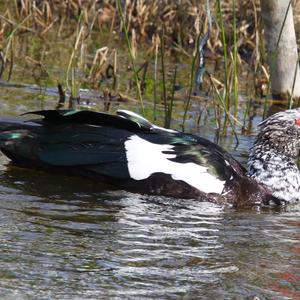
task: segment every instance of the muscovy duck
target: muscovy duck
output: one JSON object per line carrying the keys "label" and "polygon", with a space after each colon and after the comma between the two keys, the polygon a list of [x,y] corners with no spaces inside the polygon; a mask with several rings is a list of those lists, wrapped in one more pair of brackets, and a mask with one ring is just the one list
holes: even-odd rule
{"label": "muscovy duck", "polygon": [[91,177],[95,180],[135,192],[201,200],[237,207],[248,207],[261,204],[295,202],[300,200],[300,175],[296,162],[298,151],[300,124],[300,109],[294,109],[274,114],[259,125],[260,130],[250,153],[247,170],[227,152],[217,145],[201,137],[155,126],[147,120],[132,112],[121,110],[114,115],[89,111],[55,110],[30,112],[43,118],[28,120],[4,117],[0,118],[0,150],[15,163],[26,167],[63,172],[68,174]]}

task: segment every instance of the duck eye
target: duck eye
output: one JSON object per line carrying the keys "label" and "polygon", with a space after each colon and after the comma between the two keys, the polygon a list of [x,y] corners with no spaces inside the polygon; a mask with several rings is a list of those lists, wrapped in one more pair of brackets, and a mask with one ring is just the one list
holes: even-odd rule
{"label": "duck eye", "polygon": [[300,119],[295,119],[295,124],[299,126],[300,126]]}

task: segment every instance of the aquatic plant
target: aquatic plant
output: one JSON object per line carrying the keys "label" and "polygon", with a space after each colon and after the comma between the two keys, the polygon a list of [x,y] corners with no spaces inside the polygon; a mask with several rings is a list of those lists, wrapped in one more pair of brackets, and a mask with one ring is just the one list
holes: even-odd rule
{"label": "aquatic plant", "polygon": [[[244,128],[246,120],[253,111],[253,98],[265,96],[265,87],[269,81],[262,35],[261,21],[259,16],[260,4],[258,0],[238,1],[233,0],[210,2],[212,21],[209,31],[209,36],[203,58],[210,66],[202,75],[201,91],[196,81],[201,57],[199,53],[199,44],[206,32],[209,25],[205,1],[185,0],[178,2],[169,0],[161,1],[136,0],[78,1],[39,0],[34,1],[24,0],[20,1],[3,1],[0,5],[0,40],[2,52],[0,54],[0,75],[5,79],[11,79],[15,64],[21,64],[38,85],[42,82],[37,76],[39,72],[32,71],[39,66],[48,74],[47,84],[54,85],[64,82],[61,88],[75,100],[79,97],[81,87],[97,90],[106,110],[112,109],[111,103],[129,101],[146,114],[150,112],[153,119],[162,118],[165,126],[170,127],[176,106],[181,110],[182,125],[190,117],[195,105],[199,111],[196,123],[199,123],[208,105],[214,107],[217,127],[222,128],[224,133],[229,125],[234,131],[236,126]],[[59,41],[67,62],[64,77],[53,72],[53,66],[45,63],[46,51],[42,46],[51,48],[52,40]],[[250,90],[245,109],[242,114],[243,122],[240,121],[240,91]],[[41,52],[26,51],[22,50],[23,39],[29,39]],[[295,23],[300,25],[300,0],[293,0]],[[125,42],[125,56],[123,46],[116,45],[116,40]],[[186,69],[181,68],[182,62],[190,66]],[[269,100],[261,101],[267,109]],[[184,100],[184,104],[179,104],[178,99]],[[27,56],[23,63],[22,56]],[[61,63],[57,60],[52,65]]]}

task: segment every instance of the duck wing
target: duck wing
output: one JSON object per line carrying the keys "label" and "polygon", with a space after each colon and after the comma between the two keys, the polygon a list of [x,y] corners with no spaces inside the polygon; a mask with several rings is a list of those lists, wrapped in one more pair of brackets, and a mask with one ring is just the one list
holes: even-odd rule
{"label": "duck wing", "polygon": [[30,113],[44,118],[21,122],[18,126],[3,128],[0,134],[0,149],[9,157],[16,162],[31,167],[54,167],[67,170],[72,169],[73,173],[80,175],[100,176],[118,184],[120,180],[127,181],[141,181],[152,180],[156,175],[165,180],[184,184],[206,193],[217,193],[221,194],[227,181],[231,180],[236,176],[245,174],[244,168],[229,154],[217,145],[203,138],[156,126],[138,115],[123,110],[117,115],[88,111],[58,110],[45,110]]}

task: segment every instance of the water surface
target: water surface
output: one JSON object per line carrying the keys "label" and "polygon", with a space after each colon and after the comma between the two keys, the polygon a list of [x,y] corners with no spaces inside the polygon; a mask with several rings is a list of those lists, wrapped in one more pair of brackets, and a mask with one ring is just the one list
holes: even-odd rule
{"label": "water surface", "polygon": [[[117,190],[111,191],[97,183],[84,179],[55,175],[13,167],[6,158],[0,155],[0,299],[23,299],[253,299],[256,295],[261,299],[300,299],[300,206],[292,206],[285,208],[238,211],[196,201],[139,195]],[[49,90],[44,95],[43,102],[37,99],[38,92],[32,87],[16,87],[5,84],[0,90],[1,104],[1,113],[13,115],[41,108],[53,108],[58,96]],[[245,163],[248,150],[253,141],[253,135],[247,136],[240,135],[240,146],[235,149],[234,138],[230,136],[220,141],[236,158]],[[189,130],[215,140],[214,124],[207,122],[208,126],[197,128],[190,125]],[[259,118],[254,120],[255,125]]]}
{"label": "water surface", "polygon": [[0,179],[0,260],[1,264],[0,279],[0,299],[247,299],[258,295],[261,299],[299,299],[300,251],[299,206],[280,210],[270,210],[244,211],[226,210],[211,204],[187,200],[145,196],[119,191],[102,191],[99,185],[83,179],[58,176],[6,166],[6,160],[1,158],[2,169]]}

